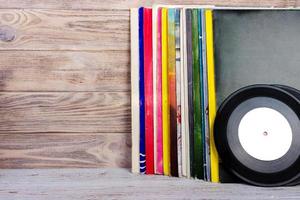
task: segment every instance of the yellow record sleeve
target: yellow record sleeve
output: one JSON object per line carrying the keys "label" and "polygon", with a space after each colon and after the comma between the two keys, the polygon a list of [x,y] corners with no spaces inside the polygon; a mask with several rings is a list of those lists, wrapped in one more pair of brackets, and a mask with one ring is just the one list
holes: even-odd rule
{"label": "yellow record sleeve", "polygon": [[206,24],[206,28],[207,50],[207,54],[208,86],[208,90],[209,112],[209,117],[210,139],[210,148],[211,170],[211,178],[212,182],[219,182],[219,160],[213,137],[214,129],[214,122],[216,114],[216,99],[215,78],[214,53],[213,40],[213,11],[211,10],[206,10],[205,12]]}
{"label": "yellow record sleeve", "polygon": [[168,38],[167,40],[168,34],[168,9],[166,8],[162,8],[162,29],[161,27],[162,33],[162,110],[163,120],[162,124],[163,130],[163,167],[164,175],[170,175],[170,121],[169,108],[168,87],[168,42],[167,44]]}

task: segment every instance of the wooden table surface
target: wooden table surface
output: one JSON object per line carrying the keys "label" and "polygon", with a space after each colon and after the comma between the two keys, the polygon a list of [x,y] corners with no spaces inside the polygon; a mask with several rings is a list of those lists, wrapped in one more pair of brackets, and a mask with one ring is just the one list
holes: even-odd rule
{"label": "wooden table surface", "polygon": [[300,186],[294,187],[263,188],[240,184],[216,184],[190,179],[159,176],[134,175],[125,169],[26,169],[11,169],[7,170],[0,170],[0,199],[11,200],[57,200],[55,199],[72,200],[117,199],[117,200],[126,199],[130,200],[133,199],[194,199],[247,200],[296,200],[300,199]]}
{"label": "wooden table surface", "polygon": [[227,6],[257,6],[294,7],[300,5],[300,1],[292,0],[188,0],[184,1],[174,0],[154,0],[148,1],[126,0],[0,0],[0,168],[55,168],[78,167],[130,167],[131,130],[130,119],[130,47],[129,8],[143,5],[150,6],[155,3],[176,4],[211,4]]}

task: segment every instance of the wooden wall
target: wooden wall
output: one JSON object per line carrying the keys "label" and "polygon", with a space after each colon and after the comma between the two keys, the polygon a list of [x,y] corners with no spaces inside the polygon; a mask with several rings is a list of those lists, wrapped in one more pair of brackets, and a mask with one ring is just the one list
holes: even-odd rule
{"label": "wooden wall", "polygon": [[284,0],[220,0],[216,1],[210,0],[197,1],[193,0],[182,1],[176,0],[147,1],[115,0],[0,0],[0,168],[38,168],[61,167],[130,167],[131,130],[130,119],[130,49],[129,8],[143,5],[150,6],[154,3],[191,4],[210,4],[234,6],[259,6],[294,7],[300,5],[300,1]]}

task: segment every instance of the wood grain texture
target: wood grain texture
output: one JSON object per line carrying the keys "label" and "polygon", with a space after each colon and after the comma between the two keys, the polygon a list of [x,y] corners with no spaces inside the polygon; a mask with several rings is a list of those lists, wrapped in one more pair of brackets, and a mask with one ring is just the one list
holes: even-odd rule
{"label": "wood grain texture", "polygon": [[115,11],[111,10],[91,11],[54,10],[36,10],[2,9],[0,12],[0,35],[8,35],[3,38],[14,38],[0,41],[0,50],[74,50],[90,50],[129,50],[129,11],[123,10]]}
{"label": "wood grain texture", "polygon": [[131,141],[130,134],[60,134],[0,134],[0,168],[36,168],[79,167],[122,167],[129,168],[131,163],[130,153]]}
{"label": "wood grain texture", "polygon": [[[205,4],[227,6],[257,6],[294,7],[300,5],[300,0],[216,0],[152,0],[148,1],[134,0],[34,0],[0,0],[0,168],[33,168],[56,167],[130,167],[130,57],[129,7],[150,6],[156,3],[161,4]],[[86,197],[79,192],[92,188],[96,189],[90,194],[91,200],[105,191],[98,190],[97,186],[92,184],[78,192],[72,188],[66,193],[66,197],[82,199]],[[7,194],[8,190],[0,190],[0,195],[5,194],[6,199],[16,199],[14,192]],[[23,193],[27,199],[32,199],[32,189],[24,187]],[[39,195],[51,193],[61,195],[46,187]],[[116,190],[117,198],[126,197],[126,193]],[[145,197],[144,192],[157,195],[152,191],[141,191],[138,197]],[[198,191],[200,184],[186,190]],[[35,199],[46,199],[46,197],[37,195]],[[174,194],[174,197],[186,197]],[[139,180],[132,185],[140,184]],[[179,185],[173,186],[180,189]],[[88,176],[94,177],[94,173]]]}
{"label": "wood grain texture", "polygon": [[103,91],[113,92],[120,91],[130,91],[130,83],[129,52],[127,51],[84,52],[56,51],[0,51],[0,91]]}
{"label": "wood grain texture", "polygon": [[107,92],[103,93],[87,92],[60,92],[40,93],[21,92],[17,93],[12,92],[8,93],[0,93],[0,134],[12,133],[10,134],[18,133],[22,134],[29,133],[83,133],[128,133],[131,131],[130,110],[130,97],[129,93],[113,93]]}
{"label": "wood grain texture", "polygon": [[204,4],[228,6],[270,6],[283,7],[300,6],[300,0],[222,0],[173,0],[150,0],[146,1],[138,0],[107,0],[103,1],[97,0],[84,0],[86,1],[78,0],[8,0],[0,0],[0,8],[25,8],[52,9],[100,9],[127,9],[132,7],[145,6],[150,6],[154,4],[195,4],[199,5]]}
{"label": "wood grain texture", "polygon": [[28,169],[0,170],[0,199],[13,200],[19,199],[26,200],[51,200],[55,199],[74,200],[118,199],[119,200],[146,199],[162,199],[166,200],[183,199],[189,199],[240,200],[298,200],[300,195],[300,186],[292,187],[283,187],[271,188],[257,187],[241,184],[216,184],[190,179],[161,176],[154,176],[134,175],[125,169],[100,169]]}

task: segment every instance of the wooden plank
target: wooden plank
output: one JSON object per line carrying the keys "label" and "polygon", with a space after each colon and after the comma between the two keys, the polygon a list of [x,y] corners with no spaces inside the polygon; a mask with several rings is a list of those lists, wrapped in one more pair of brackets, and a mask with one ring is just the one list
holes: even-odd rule
{"label": "wooden plank", "polygon": [[0,198],[7,200],[19,199],[26,200],[51,200],[56,199],[73,200],[92,199],[90,200],[101,199],[116,199],[120,200],[143,199],[162,199],[166,200],[183,199],[193,199],[244,200],[295,200],[299,199],[300,193],[300,186],[290,187],[281,187],[271,188],[257,187],[241,184],[216,184],[205,182],[199,180],[161,176],[144,176],[131,174],[125,169],[30,169],[24,170],[14,169],[0,170]]}
{"label": "wooden plank", "polygon": [[130,167],[130,153],[131,139],[130,134],[60,134],[4,134],[0,136],[0,168],[47,168],[82,167],[87,167],[91,168],[96,167]]}
{"label": "wooden plank", "polygon": [[117,11],[111,10],[91,11],[53,10],[38,10],[2,9],[0,12],[0,40],[0,50],[86,50],[129,50],[129,11]]}
{"label": "wooden plank", "polygon": [[216,0],[184,0],[186,1],[178,0],[150,0],[146,1],[136,0],[107,0],[103,1],[95,0],[84,0],[86,1],[78,0],[22,0],[24,1],[16,0],[0,0],[1,8],[26,8],[58,9],[113,9],[127,9],[132,7],[145,6],[150,6],[154,4],[198,4],[196,5],[205,4],[216,5],[239,6],[271,6],[282,7],[299,6],[299,0],[233,0]]}
{"label": "wooden plank", "polygon": [[[1,22],[0,29],[0,50],[8,49],[13,50],[102,50],[129,50],[129,10],[82,10],[79,12],[75,10],[55,10],[33,9],[2,9],[0,12],[0,18]],[[289,1],[278,2],[272,1],[262,1],[264,3],[259,3],[260,1],[234,1],[234,3],[229,3],[232,1],[221,1],[215,4],[230,6],[236,5],[243,6],[291,6]],[[116,7],[109,7],[114,9],[118,8],[119,1],[98,1],[102,4],[109,5],[109,2],[115,2]],[[126,8],[142,4],[140,1],[131,6],[130,3],[125,1]],[[203,1],[202,4],[213,4],[213,1]],[[192,1],[188,3],[201,3],[198,1]],[[89,5],[86,1],[81,5]],[[159,4],[163,2],[158,1]],[[22,8],[26,7],[24,4]],[[180,1],[174,3],[180,3]]]}
{"label": "wooden plank", "polygon": [[131,129],[130,116],[131,116],[130,107],[130,94],[125,92],[115,93],[106,92],[102,93],[90,92],[66,92],[34,93],[26,92],[14,93],[0,92],[0,134],[17,133],[69,133],[130,133]]}
{"label": "wooden plank", "polygon": [[130,84],[129,51],[110,51],[88,52],[33,51],[0,51],[0,91],[112,91],[130,91]]}

